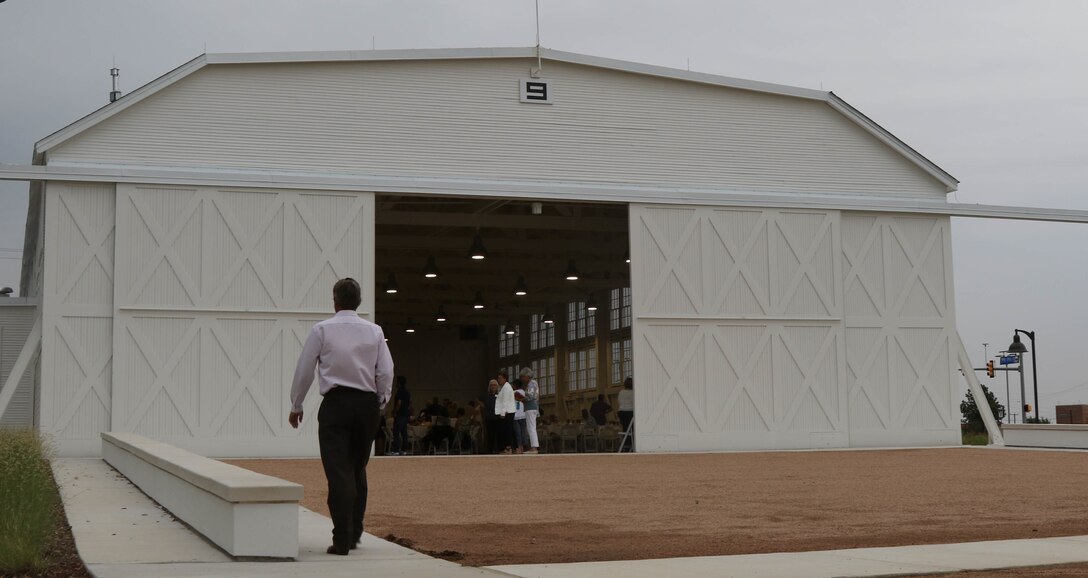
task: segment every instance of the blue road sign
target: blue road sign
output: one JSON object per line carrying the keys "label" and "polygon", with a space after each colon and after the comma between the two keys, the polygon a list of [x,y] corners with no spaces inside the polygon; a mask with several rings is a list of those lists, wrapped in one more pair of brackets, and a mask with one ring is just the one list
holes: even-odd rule
{"label": "blue road sign", "polygon": [[1000,365],[1008,365],[1015,364],[1019,363],[1019,355],[1005,355],[1000,358]]}

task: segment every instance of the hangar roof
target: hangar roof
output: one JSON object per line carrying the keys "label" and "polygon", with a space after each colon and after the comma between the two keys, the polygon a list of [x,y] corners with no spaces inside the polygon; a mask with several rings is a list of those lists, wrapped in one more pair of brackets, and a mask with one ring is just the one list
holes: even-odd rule
{"label": "hangar roof", "polygon": [[203,68],[210,65],[233,64],[445,60],[533,58],[620,71],[637,74],[823,102],[866,131],[944,185],[948,193],[957,189],[958,180],[833,93],[770,83],[754,81],[604,58],[549,49],[529,47],[504,48],[432,49],[314,52],[214,53],[202,55],[37,142],[34,151],[34,164],[44,164],[44,153]]}

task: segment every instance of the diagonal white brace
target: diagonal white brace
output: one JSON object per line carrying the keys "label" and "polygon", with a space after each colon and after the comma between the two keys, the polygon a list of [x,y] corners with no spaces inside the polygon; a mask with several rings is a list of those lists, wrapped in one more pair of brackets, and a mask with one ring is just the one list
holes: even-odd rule
{"label": "diagonal white brace", "polygon": [[966,379],[988,433],[990,445],[999,446],[1005,445],[1000,428],[994,417],[989,404],[985,402],[986,398],[969,357],[963,344],[962,339],[956,331],[956,339],[957,355],[962,373]]}
{"label": "diagonal white brace", "polygon": [[10,373],[0,388],[0,417],[5,413],[19,382],[34,359],[40,351],[42,332],[42,319],[39,314]]}

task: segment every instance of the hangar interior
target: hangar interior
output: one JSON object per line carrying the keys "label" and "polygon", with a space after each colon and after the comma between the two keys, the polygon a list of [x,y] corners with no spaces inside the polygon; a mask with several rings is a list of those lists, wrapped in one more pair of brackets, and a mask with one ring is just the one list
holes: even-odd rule
{"label": "hangar interior", "polygon": [[407,376],[416,413],[434,397],[450,399],[462,406],[485,391],[488,380],[504,367],[514,380],[521,367],[532,367],[541,388],[542,414],[573,420],[603,392],[614,406],[623,379],[632,374],[631,307],[627,205],[455,197],[379,195],[376,200],[375,320],[385,329],[398,374]]}

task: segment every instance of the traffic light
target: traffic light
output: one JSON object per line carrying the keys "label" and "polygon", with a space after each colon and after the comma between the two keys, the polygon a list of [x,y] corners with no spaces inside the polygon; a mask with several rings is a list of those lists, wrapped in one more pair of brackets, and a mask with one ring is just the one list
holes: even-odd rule
{"label": "traffic light", "polygon": [[992,378],[995,377],[994,361],[992,360],[991,360],[987,362],[987,373],[988,377]]}

